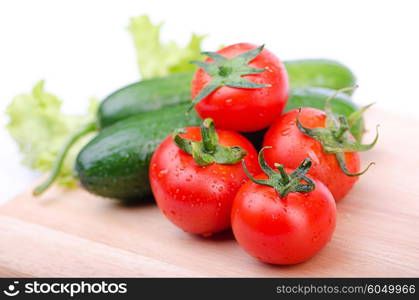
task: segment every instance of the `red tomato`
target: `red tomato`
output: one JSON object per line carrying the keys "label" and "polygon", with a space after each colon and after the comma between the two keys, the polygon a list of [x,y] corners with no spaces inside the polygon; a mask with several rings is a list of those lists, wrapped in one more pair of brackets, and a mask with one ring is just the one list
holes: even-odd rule
{"label": "red tomato", "polygon": [[[241,76],[254,83],[270,85],[268,87],[256,88],[241,88],[226,86],[221,86],[202,100],[196,105],[196,110],[202,118],[211,117],[214,121],[217,128],[227,129],[245,132],[253,132],[264,128],[270,125],[276,117],[280,115],[286,105],[288,92],[288,79],[285,67],[276,56],[266,49],[263,49],[248,65],[254,68],[266,68],[266,70],[260,73]],[[192,98],[195,98],[198,94],[213,78],[201,68],[195,74],[192,84]],[[239,43],[224,48],[216,52],[228,58],[232,58],[247,51],[257,48],[256,46],[248,43]],[[205,62],[214,62],[209,57]]]}
{"label": "red tomato", "polygon": [[[272,166],[276,163],[280,163],[289,168],[296,168],[303,159],[307,157],[311,158],[313,165],[309,172],[309,174],[321,181],[327,186],[333,195],[336,201],[341,200],[353,186],[358,179],[357,175],[353,177],[348,176],[342,171],[334,154],[328,154],[324,152],[321,143],[315,139],[304,134],[300,131],[296,124],[296,120],[298,115],[298,110],[291,110],[280,117],[275,121],[265,135],[263,145],[272,147],[273,149],[265,153],[267,163]],[[320,110],[312,108],[303,108],[299,116],[300,123],[307,128],[325,127],[326,114]],[[360,158],[358,152],[349,152],[344,154],[347,168],[350,173],[357,173],[360,171]]]}
{"label": "red tomato", "polygon": [[[187,232],[206,236],[229,228],[232,202],[239,187],[247,181],[247,177],[240,163],[230,164],[213,163],[205,166],[199,166],[191,155],[180,149],[173,141],[172,136],[168,136],[157,149],[151,160],[149,176],[153,193],[160,210],[177,226]],[[248,153],[244,158],[252,173],[257,174],[260,170],[257,161],[256,151],[250,142],[238,133],[224,130],[216,130],[219,140],[219,144],[225,146],[239,146]],[[187,133],[179,135],[187,140],[201,141],[201,133],[198,127],[186,128]]]}
{"label": "red tomato", "polygon": [[[311,178],[315,184],[315,190],[305,193],[291,192],[282,199],[274,188],[249,181],[240,188],[233,203],[232,214],[232,228],[236,239],[242,248],[251,255],[266,263],[285,265],[300,263],[310,258],[323,248],[331,238],[335,228],[336,212],[335,202],[331,193],[320,181]],[[260,174],[255,179],[267,179],[266,174]],[[286,168],[287,173],[291,172]]]}

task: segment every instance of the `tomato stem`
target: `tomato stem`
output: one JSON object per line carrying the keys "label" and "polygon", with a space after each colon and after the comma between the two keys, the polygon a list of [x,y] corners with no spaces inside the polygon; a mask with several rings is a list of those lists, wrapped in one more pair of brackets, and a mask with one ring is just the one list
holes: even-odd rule
{"label": "tomato stem", "polygon": [[335,155],[339,165],[343,173],[348,176],[353,177],[359,176],[364,174],[371,166],[375,164],[375,162],[373,162],[369,163],[367,167],[362,171],[357,173],[352,173],[348,170],[346,165],[344,153],[336,153]]}
{"label": "tomato stem", "polygon": [[311,128],[304,127],[301,123],[299,119],[301,112],[301,107],[297,116],[296,124],[299,130],[304,134],[319,141],[322,146],[324,152],[328,154],[334,154],[342,171],[348,176],[359,176],[365,173],[373,163],[370,163],[364,171],[357,173],[350,173],[346,165],[344,153],[351,152],[358,152],[370,150],[378,142],[378,125],[376,135],[372,143],[368,144],[362,144],[352,137],[350,131],[350,127],[361,117],[363,112],[373,104],[371,104],[364,107],[347,118],[345,116],[341,115],[336,116],[332,111],[330,101],[339,93],[355,89],[355,87],[350,87],[336,91],[336,93],[328,97],[325,102],[325,106],[324,110],[326,114],[326,118],[325,127]]}
{"label": "tomato stem", "polygon": [[200,166],[208,165],[212,163],[227,164],[234,164],[238,162],[247,154],[245,150],[238,146],[232,146],[228,147],[220,145],[218,136],[212,119],[208,118],[202,122],[200,127],[201,133],[202,141],[194,141],[186,139],[180,136],[181,133],[186,133],[186,129],[179,129],[174,131],[172,135],[173,141],[179,148],[193,157],[195,162]]}
{"label": "tomato stem", "polygon": [[282,182],[285,184],[288,184],[290,181],[288,174],[286,173],[284,168],[282,164],[275,163],[275,167],[279,170],[279,174],[280,173],[282,178]]}
{"label": "tomato stem", "polygon": [[215,62],[195,61],[191,61],[191,63],[195,64],[206,72],[211,78],[211,79],[192,101],[191,105],[188,110],[188,112],[200,101],[222,86],[227,86],[237,88],[243,88],[252,89],[268,87],[271,85],[265,84],[258,84],[241,77],[246,75],[262,73],[267,69],[263,68],[260,69],[251,67],[248,64],[259,55],[259,53],[263,51],[264,45],[263,45],[240,54],[230,59],[227,58],[216,52],[202,52],[203,55],[206,55]]}
{"label": "tomato stem", "polygon": [[213,123],[212,119],[208,118],[202,122],[202,123],[200,127],[201,129],[201,133],[203,145],[204,150],[209,153],[213,153],[216,150],[218,142],[218,136],[215,131],[214,123]]}
{"label": "tomato stem", "polygon": [[347,119],[348,121],[349,127],[352,128],[357,121],[362,117],[363,113],[373,105],[376,103],[371,103],[350,114]]}
{"label": "tomato stem", "polygon": [[[306,174],[310,169],[312,164],[310,159],[306,158],[297,169],[294,170],[291,174],[287,174],[282,164],[275,163],[275,167],[278,169],[279,173],[274,171],[266,162],[263,154],[266,149],[272,147],[265,147],[260,150],[258,157],[259,163],[263,172],[268,176],[268,179],[256,179],[251,175],[246,166],[244,160],[241,161],[245,172],[251,181],[257,184],[268,186],[274,188],[278,194],[280,198],[284,198],[291,192],[301,192],[305,193],[313,191],[315,188],[315,184]],[[305,180],[306,184],[300,182]]]}
{"label": "tomato stem", "polygon": [[339,118],[339,119],[341,126],[337,129],[335,134],[336,140],[340,141],[338,142],[343,142],[342,137],[343,139],[343,136],[349,129],[348,121],[347,120],[344,116],[340,115]]}

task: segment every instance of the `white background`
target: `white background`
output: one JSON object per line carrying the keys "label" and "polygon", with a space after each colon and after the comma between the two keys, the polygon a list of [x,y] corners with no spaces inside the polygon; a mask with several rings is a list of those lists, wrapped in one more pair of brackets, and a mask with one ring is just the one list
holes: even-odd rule
{"label": "white background", "polygon": [[213,50],[219,46],[244,41],[265,45],[282,59],[320,57],[336,59],[350,66],[357,76],[360,87],[356,92],[355,99],[358,103],[376,102],[378,106],[392,110],[398,113],[419,116],[418,85],[419,81],[418,38],[419,22],[417,1],[355,1],[302,1],[298,0],[280,1],[230,1],[198,1],[146,1],[142,0],[130,1],[15,1],[0,1],[0,203],[23,189],[40,174],[21,167],[17,148],[4,129],[7,119],[4,112],[7,105],[16,94],[29,91],[38,80],[46,78],[46,89],[65,101],[64,108],[66,112],[84,112],[88,97],[95,96],[102,98],[116,89],[139,78],[135,58],[134,48],[126,29],[130,17],[148,13],[154,22],[164,21],[163,40],[173,39],[185,44],[192,31],[201,34],[210,34],[204,44],[205,50]]}

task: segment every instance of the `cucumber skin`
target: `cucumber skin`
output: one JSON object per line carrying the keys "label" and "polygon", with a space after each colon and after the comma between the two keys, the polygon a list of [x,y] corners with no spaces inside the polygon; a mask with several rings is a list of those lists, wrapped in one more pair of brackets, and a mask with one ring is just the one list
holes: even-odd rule
{"label": "cucumber skin", "polygon": [[83,148],[77,156],[75,168],[81,183],[88,191],[94,194],[106,197],[128,200],[139,200],[147,198],[151,193],[148,176],[148,168],[151,157],[157,147],[174,129],[191,126],[199,126],[200,119],[193,111],[186,117],[185,112],[189,104],[179,104],[166,107],[160,110],[153,111],[128,118],[106,128]]}
{"label": "cucumber skin", "polygon": [[99,127],[104,128],[113,124],[116,122],[140,113],[157,110],[170,105],[189,102],[191,101],[191,86],[192,78],[194,73],[184,73],[180,74],[176,74],[164,77],[145,80],[128,85],[114,92],[105,98],[101,103],[98,110],[98,119]]}
{"label": "cucumber skin", "polygon": [[[288,111],[293,109],[297,109],[301,107],[310,107],[324,110],[325,100],[337,91],[324,88],[307,87],[309,88],[291,89],[289,95],[288,102],[284,111]],[[331,100],[332,111],[336,114],[340,114],[348,117],[352,113],[359,109],[351,100],[350,96],[344,93],[340,93]],[[364,129],[364,122],[362,118],[355,123],[351,130],[352,135],[359,141],[361,140]]]}
{"label": "cucumber skin", "polygon": [[[294,89],[308,87],[320,87],[338,90],[342,88],[356,86],[356,78],[349,68],[337,61],[325,59],[303,59],[301,60],[297,60],[285,61],[284,63],[288,73],[289,79],[290,87]],[[347,92],[348,94],[352,94],[352,92]]]}

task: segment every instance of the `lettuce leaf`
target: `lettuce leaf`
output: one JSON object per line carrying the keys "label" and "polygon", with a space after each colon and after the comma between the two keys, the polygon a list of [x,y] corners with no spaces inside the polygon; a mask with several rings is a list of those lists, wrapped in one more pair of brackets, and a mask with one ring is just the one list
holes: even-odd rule
{"label": "lettuce leaf", "polygon": [[[86,123],[95,119],[98,103],[97,99],[91,99],[88,111],[84,116],[69,115],[61,113],[61,107],[62,101],[52,94],[45,92],[44,87],[44,81],[40,81],[34,87],[30,94],[22,94],[15,97],[12,102],[7,108],[6,112],[10,119],[7,128],[10,134],[16,141],[23,156],[22,162],[29,167],[44,172],[50,171],[55,160],[58,152],[68,137],[74,130]],[[70,151],[64,162],[63,166],[57,181],[62,185],[69,187],[74,186],[76,182],[74,178],[73,167],[76,155],[89,138],[87,135],[77,143]]]}
{"label": "lettuce leaf", "polygon": [[148,16],[141,16],[139,17],[131,18],[128,29],[130,32],[135,45],[137,57],[137,63],[142,79],[165,76],[174,73],[193,71],[197,67],[189,63],[192,60],[201,60],[204,58],[200,53],[202,40],[206,37],[193,34],[188,44],[184,47],[178,46],[175,42],[171,41],[164,45],[160,40],[160,32],[162,24],[153,25]]}

